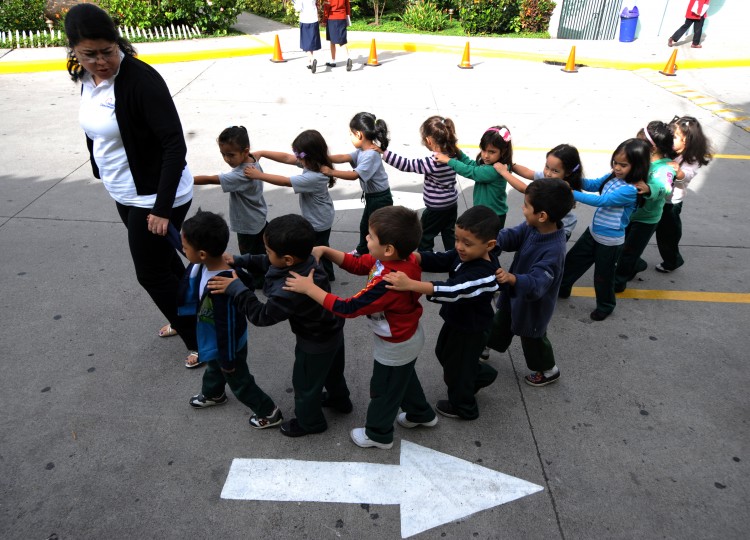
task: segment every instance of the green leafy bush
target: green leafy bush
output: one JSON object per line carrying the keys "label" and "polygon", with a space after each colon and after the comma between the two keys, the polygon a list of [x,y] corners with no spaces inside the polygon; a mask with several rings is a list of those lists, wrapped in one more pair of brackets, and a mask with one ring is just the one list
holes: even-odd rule
{"label": "green leafy bush", "polygon": [[284,2],[280,0],[246,0],[246,9],[254,14],[261,16],[293,26],[298,25],[298,16],[294,8],[292,1]]}
{"label": "green leafy bush", "polygon": [[469,35],[516,32],[520,31],[518,0],[459,0],[459,5],[461,25],[465,32]]}
{"label": "green leafy bush", "polygon": [[34,31],[47,29],[45,22],[44,10],[46,6],[46,0],[0,0],[0,31]]}
{"label": "green leafy bush", "polygon": [[408,5],[402,16],[402,21],[409,27],[424,31],[439,31],[445,28],[448,23],[448,15],[443,13],[436,4],[428,0],[417,0]]}
{"label": "green leafy bush", "polygon": [[109,13],[118,25],[147,28],[172,24],[184,24],[191,27],[196,25],[202,32],[215,33],[225,33],[236,21],[238,16],[246,8],[247,0],[99,0],[99,5]]}
{"label": "green leafy bush", "polygon": [[148,0],[99,0],[99,6],[107,12],[118,26],[123,26],[143,28],[147,28],[165,23],[165,20],[159,21],[161,14],[158,5],[154,5]]}
{"label": "green leafy bush", "polygon": [[519,21],[521,30],[528,32],[544,32],[548,30],[549,22],[556,3],[549,0],[521,0],[520,5]]}

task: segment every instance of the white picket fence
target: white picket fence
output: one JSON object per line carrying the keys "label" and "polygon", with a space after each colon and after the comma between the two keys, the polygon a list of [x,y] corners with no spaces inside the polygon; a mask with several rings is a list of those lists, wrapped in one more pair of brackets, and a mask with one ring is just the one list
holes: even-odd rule
{"label": "white picket fence", "polygon": [[[190,27],[186,25],[170,25],[166,27],[145,28],[119,27],[120,35],[129,40],[138,37],[148,40],[171,40],[190,39],[201,35],[200,31],[196,26]],[[47,47],[51,41],[62,40],[62,31],[51,29],[47,31],[0,31],[0,48],[32,48]]]}

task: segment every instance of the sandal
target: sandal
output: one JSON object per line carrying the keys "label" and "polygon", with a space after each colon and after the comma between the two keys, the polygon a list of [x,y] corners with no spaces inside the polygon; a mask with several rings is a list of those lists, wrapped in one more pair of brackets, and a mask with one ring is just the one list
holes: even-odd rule
{"label": "sandal", "polygon": [[189,352],[185,360],[185,368],[192,369],[196,368],[204,366],[199,360],[198,351],[189,351]]}
{"label": "sandal", "polygon": [[175,336],[177,335],[177,331],[172,328],[171,325],[172,324],[168,324],[164,326],[159,330],[158,336],[163,338]]}

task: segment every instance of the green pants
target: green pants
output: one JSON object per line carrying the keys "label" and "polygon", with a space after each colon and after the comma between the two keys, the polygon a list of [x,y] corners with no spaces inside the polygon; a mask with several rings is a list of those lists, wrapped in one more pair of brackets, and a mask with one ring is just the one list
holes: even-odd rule
{"label": "green pants", "polygon": [[[258,234],[251,234],[237,233],[238,247],[241,255],[250,254],[256,255],[260,254],[261,255],[266,253],[263,239],[267,222]],[[260,289],[262,290],[264,282],[264,274],[261,272],[254,272],[251,274],[253,277],[253,283],[256,289]]]}
{"label": "green pants", "polygon": [[324,352],[314,353],[305,352],[297,345],[295,349],[295,358],[292,381],[294,390],[295,414],[299,424],[305,431],[312,433],[321,432],[327,430],[327,423],[322,411],[321,400],[322,391],[324,387],[328,390],[329,397],[335,400],[349,398],[349,391],[344,377],[345,349],[343,335],[338,344],[332,349]]}
{"label": "green pants", "polygon": [[674,270],[684,264],[684,260],[679,251],[679,244],[682,234],[681,212],[682,206],[682,202],[674,204],[665,203],[661,218],[656,229],[656,234],[657,246],[662,259],[662,267],[668,270]]}
{"label": "green pants", "polygon": [[636,221],[632,221],[627,227],[625,240],[617,266],[615,278],[615,290],[618,291],[624,290],[627,282],[633,279],[638,272],[645,269],[645,260],[639,264],[640,258],[654,233],[658,224],[649,224]]}
{"label": "green pants", "polygon": [[410,422],[431,422],[435,417],[435,413],[426,400],[422,387],[415,370],[416,358],[407,364],[400,366],[387,366],[375,361],[370,384],[370,395],[371,399],[368,407],[365,428],[366,435],[372,440],[386,444],[393,441],[394,422],[400,408],[409,415]]}
{"label": "green pants", "polygon": [[432,251],[434,247],[434,240],[437,235],[441,235],[445,251],[455,248],[455,224],[457,217],[457,206],[455,205],[449,208],[433,209],[427,207],[423,212],[420,219],[422,226],[422,237],[418,249],[420,251]]}
{"label": "green pants", "polygon": [[218,361],[207,361],[202,382],[202,394],[209,398],[215,398],[224,394],[227,384],[237,399],[248,407],[259,416],[267,416],[271,414],[275,407],[274,401],[257,385],[253,376],[249,371],[246,359],[247,348],[245,345],[237,354],[234,363],[234,372],[227,372],[222,370]]}
{"label": "green pants", "polygon": [[559,293],[559,297],[566,297],[570,295],[573,284],[594,264],[594,285],[597,310],[607,314],[612,313],[616,305],[616,299],[614,289],[614,283],[617,264],[623,245],[607,246],[596,242],[588,227],[566,255],[563,276]]}
{"label": "green pants", "polygon": [[383,207],[392,206],[393,202],[392,195],[390,189],[385,190],[377,193],[364,194],[365,206],[360,223],[360,236],[356,251],[360,254],[364,254],[369,253],[366,238],[368,234],[369,226],[369,216],[376,210]]}
{"label": "green pants", "polygon": [[477,391],[493,383],[497,376],[497,371],[488,364],[480,362],[479,358],[487,342],[489,335],[489,330],[474,332],[467,331],[445,323],[442,327],[436,342],[435,353],[443,369],[444,381],[447,387],[449,401],[461,418],[468,419],[476,419],[480,415],[475,395]]}
{"label": "green pants", "polygon": [[[535,372],[542,372],[551,369],[555,366],[555,361],[553,349],[545,333],[542,337],[528,337],[520,336],[523,351],[526,363],[528,369]],[[506,352],[514,336],[511,329],[512,321],[510,312],[499,308],[495,314],[487,346],[500,352]]]}
{"label": "green pants", "polygon": [[[315,232],[315,246],[330,246],[329,239],[330,239],[331,229],[327,229],[327,230]],[[334,281],[335,279],[334,271],[332,262],[326,257],[321,257],[321,264],[326,272],[329,281]]]}

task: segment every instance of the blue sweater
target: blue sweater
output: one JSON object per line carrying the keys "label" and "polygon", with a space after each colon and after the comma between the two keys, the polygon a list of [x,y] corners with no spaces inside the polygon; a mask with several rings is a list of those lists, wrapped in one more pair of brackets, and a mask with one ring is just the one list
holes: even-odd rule
{"label": "blue sweater", "polygon": [[509,272],[516,276],[516,284],[512,287],[507,284],[501,285],[501,296],[498,302],[498,308],[511,312],[511,330],[515,335],[535,338],[544,336],[554,311],[557,297],[563,273],[566,250],[566,238],[564,229],[559,229],[553,233],[541,234],[525,222],[513,228],[501,229],[497,239],[498,247],[504,251],[516,251]]}
{"label": "blue sweater", "polygon": [[[593,238],[598,239],[604,237],[608,239],[607,245],[615,245],[624,243],[625,229],[629,222],[631,215],[636,208],[638,194],[635,185],[626,183],[623,179],[612,178],[604,187],[601,194],[573,191],[574,199],[588,205],[598,207],[594,214],[593,220],[590,228]],[[597,192],[609,177],[609,173],[597,179],[584,179],[582,183],[582,189],[587,192]]]}

